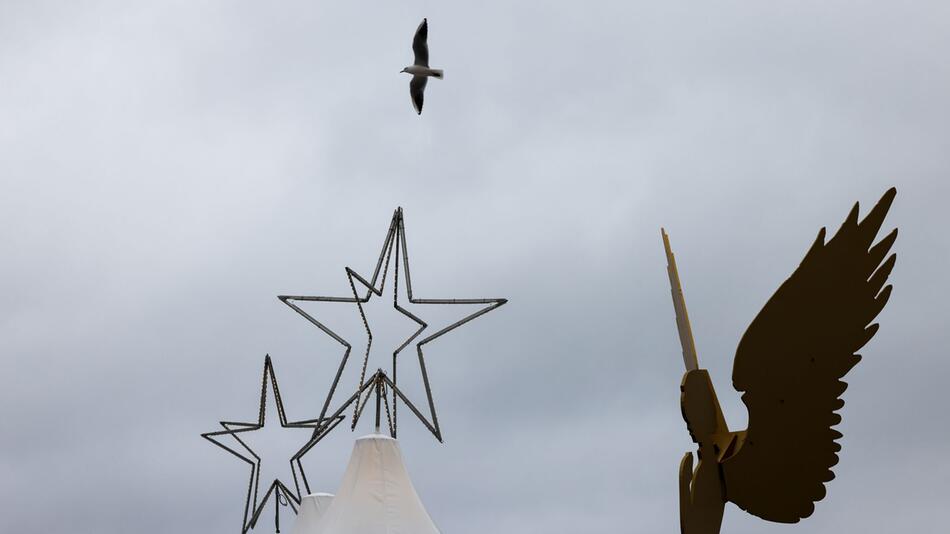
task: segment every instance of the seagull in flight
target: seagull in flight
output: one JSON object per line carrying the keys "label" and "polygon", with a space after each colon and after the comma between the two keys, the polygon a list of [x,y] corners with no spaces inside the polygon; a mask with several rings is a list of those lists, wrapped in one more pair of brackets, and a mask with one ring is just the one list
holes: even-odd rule
{"label": "seagull in flight", "polygon": [[429,54],[427,42],[427,36],[428,30],[427,21],[424,17],[415,34],[412,46],[414,54],[414,64],[403,69],[400,73],[408,73],[412,75],[410,83],[410,93],[414,108],[419,115],[422,111],[425,89],[428,77],[443,79],[443,70],[429,68]]}

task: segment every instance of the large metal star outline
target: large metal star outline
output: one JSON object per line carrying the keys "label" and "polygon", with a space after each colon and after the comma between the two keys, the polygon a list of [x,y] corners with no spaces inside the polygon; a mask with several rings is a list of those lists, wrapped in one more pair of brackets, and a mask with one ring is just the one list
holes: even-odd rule
{"label": "large metal star outline", "polygon": [[[259,500],[259,491],[261,459],[241,438],[239,434],[258,430],[264,427],[268,379],[274,394],[280,425],[285,428],[310,428],[319,433],[321,439],[344,419],[341,415],[321,424],[322,419],[316,419],[300,421],[288,421],[285,412],[271,358],[267,355],[264,363],[258,421],[254,423],[223,421],[218,423],[225,429],[206,433],[200,435],[245,462],[251,467],[242,527],[242,534],[254,528],[264,508],[272,496],[279,500],[283,497],[296,515],[303,495],[311,493],[301,460],[312,447],[305,444],[290,460],[291,470],[294,481],[294,492],[280,480],[276,479],[270,483],[262,499]],[[246,454],[221,441],[220,437],[228,435],[237,442]],[[302,482],[304,491],[300,491]]]}
{"label": "large metal star outline", "polygon": [[[382,297],[391,260],[395,255],[394,269],[393,306],[399,312],[414,321],[420,327],[393,351],[392,386],[385,389],[392,392],[393,413],[391,417],[390,434],[396,438],[396,408],[399,398],[414,408],[396,388],[398,355],[406,347],[421,337],[415,345],[429,409],[428,419],[416,410],[412,410],[428,430],[441,442],[442,435],[428,378],[423,350],[425,345],[467,323],[505,304],[508,299],[498,298],[470,299],[426,299],[413,297],[402,207],[397,208],[394,213],[372,276],[369,281],[347,266],[346,272],[353,296],[342,297],[326,296],[299,296],[279,295],[279,299],[308,321],[344,347],[345,351],[321,411],[319,420],[323,420],[327,414],[352,348],[351,344],[313,316],[302,309],[297,302],[335,302],[356,304],[367,335],[367,346],[356,397],[366,392],[366,401],[355,403],[353,420],[351,428],[355,428],[360,413],[374,390],[366,380],[366,368],[372,344],[372,331],[366,318],[363,306],[373,295]],[[426,304],[443,305],[460,304],[467,305],[480,304],[484,306],[441,329],[421,338],[429,324],[399,305],[398,290],[400,260],[401,260],[408,301],[413,304]],[[322,427],[315,430],[313,442],[318,441]],[[357,291],[357,283],[366,291]]]}

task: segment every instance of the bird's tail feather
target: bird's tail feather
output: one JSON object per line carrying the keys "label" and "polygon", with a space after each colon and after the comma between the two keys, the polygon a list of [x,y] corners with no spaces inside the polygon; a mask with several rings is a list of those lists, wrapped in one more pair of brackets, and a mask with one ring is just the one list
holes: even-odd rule
{"label": "bird's tail feather", "polygon": [[443,79],[444,77],[443,70],[441,69],[431,69],[432,75],[434,77],[438,79]]}

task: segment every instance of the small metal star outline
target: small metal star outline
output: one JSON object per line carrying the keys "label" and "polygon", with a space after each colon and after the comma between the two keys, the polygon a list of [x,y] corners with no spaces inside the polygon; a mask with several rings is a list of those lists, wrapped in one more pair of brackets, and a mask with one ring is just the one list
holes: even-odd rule
{"label": "small metal star outline", "polygon": [[[279,500],[283,497],[296,515],[302,498],[301,481],[306,494],[311,493],[301,461],[302,457],[313,447],[305,444],[290,460],[295,491],[290,490],[284,483],[277,479],[271,482],[262,498],[258,504],[261,459],[241,438],[239,434],[258,430],[264,427],[268,379],[274,394],[280,425],[285,428],[310,428],[319,433],[321,439],[342,421],[343,417],[339,416],[321,424],[322,419],[316,419],[300,421],[288,421],[285,412],[271,358],[266,355],[263,374],[258,419],[256,423],[219,421],[224,430],[204,433],[200,435],[250,465],[251,469],[242,525],[242,534],[254,528],[261,514],[272,494]],[[226,435],[238,442],[247,455],[224,443],[219,439]]]}
{"label": "small metal star outline", "polygon": [[[327,413],[352,349],[351,344],[299,306],[297,302],[327,302],[356,303],[368,338],[357,395],[364,391],[369,391],[365,380],[366,368],[372,342],[372,334],[362,305],[374,296],[382,296],[391,259],[395,252],[394,272],[393,305],[395,309],[418,324],[419,328],[402,343],[393,353],[392,387],[387,388],[393,392],[393,410],[390,434],[396,438],[396,406],[399,398],[407,401],[395,387],[397,375],[396,368],[397,356],[407,346],[418,338],[428,326],[424,321],[400,305],[398,299],[399,263],[402,262],[408,300],[411,304],[434,304],[438,305],[461,304],[465,305],[480,304],[484,306],[449,325],[416,341],[416,349],[429,408],[428,419],[413,408],[413,412],[430,432],[441,442],[442,436],[426,368],[423,347],[427,344],[461,326],[505,304],[508,299],[498,298],[470,299],[426,299],[413,297],[402,207],[396,208],[372,276],[369,281],[350,268],[346,267],[347,276],[353,295],[345,297],[323,296],[301,296],[279,295],[280,300],[346,349],[321,411],[319,420],[323,420]],[[359,415],[360,401],[354,407],[354,415],[351,428],[355,428]],[[320,427],[314,431],[314,442],[319,441]],[[365,288],[365,292],[357,292],[357,283]]]}

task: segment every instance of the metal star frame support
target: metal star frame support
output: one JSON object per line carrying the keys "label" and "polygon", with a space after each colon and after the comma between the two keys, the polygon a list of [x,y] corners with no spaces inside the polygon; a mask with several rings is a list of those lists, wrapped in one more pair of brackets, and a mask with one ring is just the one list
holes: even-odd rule
{"label": "metal star frame support", "polygon": [[[392,408],[390,433],[395,439],[397,432],[397,405],[401,398],[431,433],[441,442],[442,436],[426,368],[423,347],[427,344],[461,326],[505,304],[508,299],[496,298],[472,299],[426,299],[413,297],[402,207],[397,208],[394,213],[372,276],[369,281],[350,268],[346,267],[347,276],[353,295],[345,297],[321,296],[296,296],[280,295],[279,299],[346,349],[321,411],[319,420],[324,420],[352,350],[351,344],[299,306],[299,302],[335,302],[356,304],[368,338],[359,384],[356,393],[335,413],[336,417],[372,385],[376,384],[377,397],[386,399],[388,412],[388,390],[392,390]],[[426,322],[401,306],[398,297],[399,267],[401,258],[408,301],[413,304],[428,304],[443,305],[460,304],[467,305],[480,304],[484,306],[449,325],[419,340],[415,345],[429,408],[429,418],[425,417],[397,388],[397,359],[400,352],[419,337],[428,326]],[[419,328],[392,352],[392,380],[380,370],[368,381],[364,378],[372,344],[372,333],[363,306],[373,296],[382,296],[389,267],[393,254],[396,258],[394,264],[393,305],[395,309],[418,324]],[[369,398],[368,393],[365,401],[355,403],[351,428],[355,428],[359,415]],[[319,441],[323,426],[315,429],[313,443]],[[357,290],[357,282],[365,288],[365,292]],[[326,421],[332,425],[333,416]]]}
{"label": "metal star frame support", "polygon": [[[265,359],[261,390],[258,419],[256,423],[248,423],[225,421],[219,423],[225,430],[204,433],[200,435],[245,462],[251,466],[247,495],[242,524],[242,534],[254,528],[270,497],[275,495],[275,522],[279,533],[279,506],[288,504],[296,515],[302,498],[301,481],[306,494],[311,493],[301,460],[304,455],[314,446],[308,442],[290,459],[295,491],[291,491],[284,483],[277,479],[271,482],[264,495],[259,501],[259,490],[261,458],[242,440],[239,434],[260,430],[265,424],[265,412],[268,378],[273,389],[280,425],[285,428],[314,428],[314,437],[321,439],[331,431],[343,420],[343,416],[335,416],[329,420],[317,419],[288,422],[271,360],[268,354]],[[222,442],[220,438],[227,435],[234,439],[247,454],[241,452]]]}
{"label": "metal star frame support", "polygon": [[[393,398],[400,398],[429,431],[435,434],[436,430],[426,419],[416,406],[412,403],[386,374],[381,368],[368,379],[364,381],[360,388],[327,419],[333,420],[343,418],[342,413],[352,404],[355,412],[353,426],[355,427],[371,397],[375,394],[375,422],[376,432],[380,432],[381,422],[381,407],[385,406],[386,419],[390,435],[395,437],[395,413],[390,411],[388,392],[392,391]],[[326,436],[327,432],[316,433],[313,437],[301,451],[302,455],[307,452]]]}

